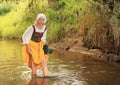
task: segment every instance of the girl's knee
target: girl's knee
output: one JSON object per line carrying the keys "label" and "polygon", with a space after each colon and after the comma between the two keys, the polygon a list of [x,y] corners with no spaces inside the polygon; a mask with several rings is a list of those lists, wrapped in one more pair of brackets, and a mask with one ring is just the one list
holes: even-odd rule
{"label": "girl's knee", "polygon": [[44,59],[41,64],[43,66],[41,67],[46,67],[47,65],[46,61]]}
{"label": "girl's knee", "polygon": [[47,67],[47,64],[42,64],[42,67]]}

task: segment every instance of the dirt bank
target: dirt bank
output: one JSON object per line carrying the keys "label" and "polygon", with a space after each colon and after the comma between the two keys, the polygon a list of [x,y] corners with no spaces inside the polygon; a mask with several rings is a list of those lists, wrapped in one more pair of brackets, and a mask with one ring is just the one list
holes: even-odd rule
{"label": "dirt bank", "polygon": [[104,61],[111,61],[120,62],[120,56],[113,54],[108,54],[104,53],[99,49],[89,49],[85,47],[81,46],[83,45],[82,41],[82,37],[78,38],[72,38],[70,39],[66,38],[61,41],[57,43],[51,43],[50,47],[51,46],[53,49],[61,49],[74,52],[79,53],[81,53],[85,55],[91,56],[93,58],[98,59]]}

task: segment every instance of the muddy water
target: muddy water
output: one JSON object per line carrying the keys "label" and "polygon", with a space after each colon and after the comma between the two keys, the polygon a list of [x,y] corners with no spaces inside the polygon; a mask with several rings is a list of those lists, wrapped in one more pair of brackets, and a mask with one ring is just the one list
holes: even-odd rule
{"label": "muddy water", "polygon": [[[23,65],[21,54],[21,42],[18,40],[3,40],[5,41],[0,41],[0,85],[119,85],[120,83],[120,65],[116,63],[113,63],[103,62],[93,59],[88,56],[83,56],[85,55],[70,52],[62,51],[58,50],[54,51],[54,53],[50,55],[48,63],[49,71],[50,74],[53,75],[57,75],[57,77],[51,78],[31,78],[30,74],[31,72],[31,71],[24,63]],[[42,75],[42,71],[38,69],[37,73],[38,77]]]}

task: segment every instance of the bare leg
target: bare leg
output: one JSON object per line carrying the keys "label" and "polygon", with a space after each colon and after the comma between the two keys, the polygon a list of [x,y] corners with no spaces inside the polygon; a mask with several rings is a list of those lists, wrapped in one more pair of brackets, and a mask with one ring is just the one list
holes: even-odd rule
{"label": "bare leg", "polygon": [[32,76],[35,76],[36,74],[37,69],[35,64],[32,62]]}
{"label": "bare leg", "polygon": [[42,66],[42,68],[44,76],[48,76],[48,70],[47,63],[45,57],[44,58],[41,64]]}

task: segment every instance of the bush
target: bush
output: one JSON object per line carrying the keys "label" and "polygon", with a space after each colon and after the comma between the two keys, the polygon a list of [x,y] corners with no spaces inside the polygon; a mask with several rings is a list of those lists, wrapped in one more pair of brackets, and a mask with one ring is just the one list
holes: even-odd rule
{"label": "bush", "polygon": [[10,5],[0,4],[0,15],[3,15],[9,12],[10,12],[12,7]]}

